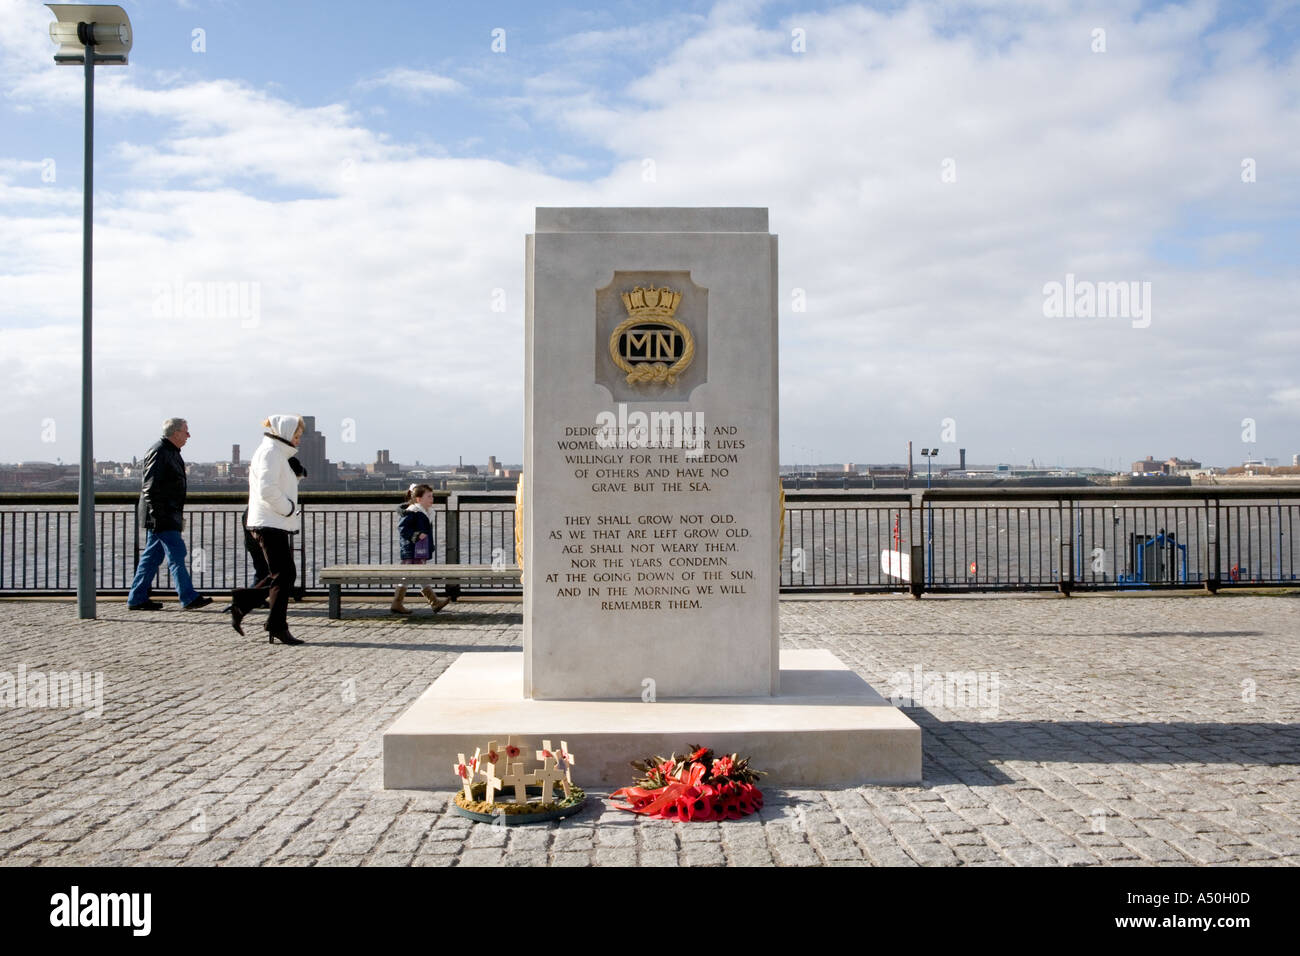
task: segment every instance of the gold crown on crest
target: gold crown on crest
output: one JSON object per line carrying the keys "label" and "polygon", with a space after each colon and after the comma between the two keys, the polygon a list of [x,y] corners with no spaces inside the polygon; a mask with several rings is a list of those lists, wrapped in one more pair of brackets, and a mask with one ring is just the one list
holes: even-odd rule
{"label": "gold crown on crest", "polygon": [[672,317],[681,301],[681,294],[666,287],[658,288],[653,287],[645,288],[638,286],[629,292],[623,293],[621,297],[629,316],[640,318],[655,318]]}

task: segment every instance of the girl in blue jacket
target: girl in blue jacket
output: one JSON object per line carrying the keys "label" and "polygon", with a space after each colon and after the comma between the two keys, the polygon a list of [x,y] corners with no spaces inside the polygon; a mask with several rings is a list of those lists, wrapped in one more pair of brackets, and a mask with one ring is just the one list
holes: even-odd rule
{"label": "girl in blue jacket", "polygon": [[[430,485],[421,483],[410,485],[404,504],[399,510],[399,553],[402,564],[425,564],[434,556],[433,505],[433,490]],[[449,599],[437,597],[431,586],[424,586],[420,591],[435,612],[439,611],[449,603]],[[403,604],[406,591],[405,584],[397,587],[391,607],[392,613],[404,615],[411,613]]]}

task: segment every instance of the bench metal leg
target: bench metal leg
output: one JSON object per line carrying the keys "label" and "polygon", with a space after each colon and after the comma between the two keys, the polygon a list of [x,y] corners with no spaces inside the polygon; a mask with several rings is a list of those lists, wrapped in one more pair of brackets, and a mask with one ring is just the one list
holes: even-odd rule
{"label": "bench metal leg", "polygon": [[341,619],[341,585],[336,583],[329,584],[329,610],[328,615],[330,619]]}

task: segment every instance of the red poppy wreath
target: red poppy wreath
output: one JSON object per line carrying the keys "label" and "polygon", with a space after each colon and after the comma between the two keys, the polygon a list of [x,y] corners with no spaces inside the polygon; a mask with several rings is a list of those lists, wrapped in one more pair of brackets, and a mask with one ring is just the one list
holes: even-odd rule
{"label": "red poppy wreath", "polygon": [[611,795],[611,799],[627,801],[616,806],[620,809],[663,819],[694,821],[714,821],[738,819],[761,809],[764,798],[755,783],[761,772],[749,768],[749,759],[733,754],[718,757],[708,748],[691,744],[686,755],[679,757],[675,752],[669,757],[656,756],[631,763],[639,775],[634,786],[622,788]]}

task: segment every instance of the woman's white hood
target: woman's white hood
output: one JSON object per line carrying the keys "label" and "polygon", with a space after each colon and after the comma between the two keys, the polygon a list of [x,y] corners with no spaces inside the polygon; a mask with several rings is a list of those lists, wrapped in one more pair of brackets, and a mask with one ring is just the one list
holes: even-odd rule
{"label": "woman's white hood", "polygon": [[300,421],[300,417],[295,415],[275,414],[268,417],[270,432],[291,443]]}

